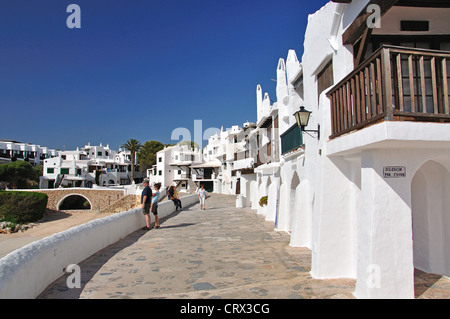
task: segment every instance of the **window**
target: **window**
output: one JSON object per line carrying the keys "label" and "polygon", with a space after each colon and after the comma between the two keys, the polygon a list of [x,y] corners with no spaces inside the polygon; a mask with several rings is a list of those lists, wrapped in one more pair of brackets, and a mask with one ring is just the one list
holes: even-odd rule
{"label": "window", "polygon": [[333,76],[333,62],[331,59],[320,72],[317,76],[318,90],[318,97],[320,97],[320,94],[326,89],[333,85],[334,81]]}
{"label": "window", "polygon": [[182,173],[182,171],[180,170],[178,170],[178,175],[181,175]]}
{"label": "window", "polygon": [[97,153],[98,156],[102,156],[102,152],[100,151],[98,152]]}
{"label": "window", "polygon": [[54,168],[47,168],[47,174],[53,174],[54,172]]}
{"label": "window", "polygon": [[65,175],[69,174],[69,168],[61,168],[60,171],[61,174],[65,174]]}
{"label": "window", "polygon": [[158,162],[162,162],[162,157],[159,157],[158,160]]}
{"label": "window", "polygon": [[159,170],[158,173],[159,176],[162,176],[162,170]]}
{"label": "window", "polygon": [[429,30],[429,21],[406,21],[402,20],[401,23],[401,31],[423,31],[428,32]]}

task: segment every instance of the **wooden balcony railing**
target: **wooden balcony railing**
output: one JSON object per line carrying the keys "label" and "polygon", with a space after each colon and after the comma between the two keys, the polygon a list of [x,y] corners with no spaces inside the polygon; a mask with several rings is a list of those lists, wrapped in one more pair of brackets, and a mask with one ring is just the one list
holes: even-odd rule
{"label": "wooden balcony railing", "polygon": [[331,99],[332,138],[367,126],[376,122],[383,121],[404,120],[411,121],[450,122],[449,98],[450,70],[450,52],[390,46],[385,45],[380,48],[362,64],[329,91],[327,95]]}

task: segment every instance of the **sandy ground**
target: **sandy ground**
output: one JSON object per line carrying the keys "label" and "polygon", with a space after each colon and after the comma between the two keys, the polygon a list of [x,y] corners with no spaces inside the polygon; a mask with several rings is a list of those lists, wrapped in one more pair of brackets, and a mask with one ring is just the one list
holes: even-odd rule
{"label": "sandy ground", "polygon": [[36,226],[23,232],[21,232],[10,234],[0,234],[0,259],[11,252],[37,240],[50,236],[54,234],[99,218],[104,218],[113,214],[107,213],[85,212],[70,213],[64,212],[51,212],[46,214],[42,221]]}

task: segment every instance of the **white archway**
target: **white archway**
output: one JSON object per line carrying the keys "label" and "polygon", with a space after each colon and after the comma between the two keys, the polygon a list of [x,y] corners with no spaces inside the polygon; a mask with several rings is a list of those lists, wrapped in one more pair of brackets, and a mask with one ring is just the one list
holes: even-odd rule
{"label": "white archway", "polygon": [[411,182],[411,202],[413,237],[413,245],[414,267],[425,272],[449,276],[450,270],[450,173],[445,164],[434,160],[429,160],[418,169]]}

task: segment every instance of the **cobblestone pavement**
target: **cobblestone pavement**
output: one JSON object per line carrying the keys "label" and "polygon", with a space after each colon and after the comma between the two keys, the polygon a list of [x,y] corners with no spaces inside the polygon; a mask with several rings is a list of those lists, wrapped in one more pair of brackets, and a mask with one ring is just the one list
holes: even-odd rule
{"label": "cobblestone pavement", "polygon": [[213,194],[206,202],[207,210],[201,211],[196,204],[162,221],[161,228],[148,231],[139,230],[117,243],[97,253],[79,264],[81,271],[81,288],[68,288],[66,283],[68,275],[62,277],[51,285],[40,297],[44,299],[63,298],[83,299],[124,298],[137,298],[203,299],[210,298],[239,299],[303,299],[328,298],[351,299],[353,295],[355,280],[349,279],[327,280],[314,280],[309,273],[311,256],[309,249],[289,247],[289,234],[273,230],[273,223],[267,222],[253,210],[235,208],[235,196]]}

